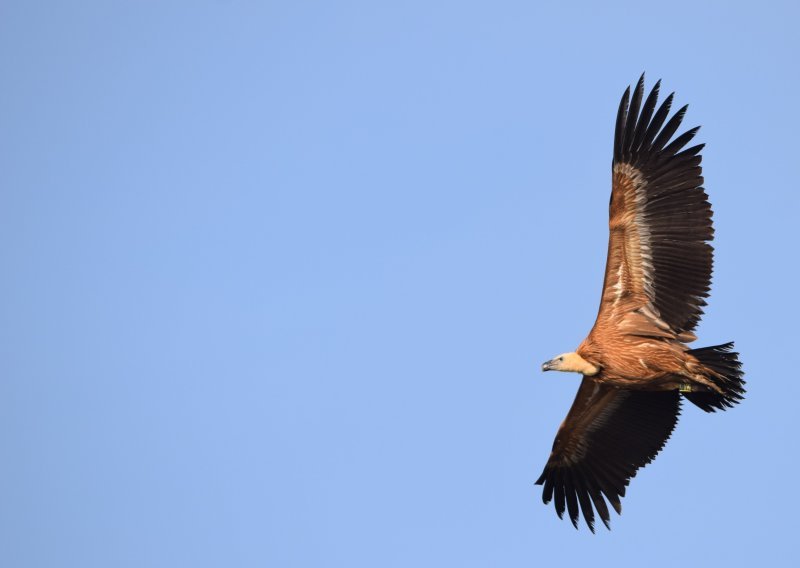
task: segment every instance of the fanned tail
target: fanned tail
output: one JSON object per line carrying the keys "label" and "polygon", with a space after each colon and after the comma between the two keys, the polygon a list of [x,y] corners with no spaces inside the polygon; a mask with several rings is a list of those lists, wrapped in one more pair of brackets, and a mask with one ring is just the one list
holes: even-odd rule
{"label": "fanned tail", "polygon": [[744,398],[745,390],[744,386],[743,373],[739,359],[739,353],[733,351],[734,343],[730,342],[725,344],[691,350],[687,352],[694,356],[707,368],[712,371],[707,377],[719,387],[723,394],[715,392],[689,392],[683,393],[685,398],[706,412],[714,412],[718,410],[726,410],[732,407]]}

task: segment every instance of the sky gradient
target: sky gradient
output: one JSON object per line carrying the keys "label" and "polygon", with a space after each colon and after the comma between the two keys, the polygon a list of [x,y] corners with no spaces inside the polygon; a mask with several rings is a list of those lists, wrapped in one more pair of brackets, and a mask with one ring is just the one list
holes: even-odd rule
{"label": "sky gradient", "polygon": [[[530,2],[274,2],[201,0],[190,2],[3,2],[0,6],[0,318],[0,565],[11,567],[370,567],[594,565],[787,565],[796,560],[797,378],[798,185],[798,10],[795,3],[677,2],[653,5],[615,2],[537,6]],[[536,480],[577,388],[579,376],[540,373],[540,362],[576,347],[594,323],[604,273],[613,125],[620,95],[642,72],[689,107],[685,127],[702,124],[705,184],[716,215],[714,286],[696,346],[736,341],[748,379],[748,399],[729,412],[709,415],[686,405],[677,430],[659,458],[635,478],[611,531],[576,531],[541,502]]]}

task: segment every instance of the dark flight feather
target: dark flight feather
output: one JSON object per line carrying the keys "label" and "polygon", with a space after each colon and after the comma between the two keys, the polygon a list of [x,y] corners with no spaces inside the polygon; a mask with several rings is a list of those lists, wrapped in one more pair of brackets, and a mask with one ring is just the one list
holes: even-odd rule
{"label": "dark flight feather", "polygon": [[[579,510],[593,531],[595,512],[607,527],[610,521],[608,508],[602,501],[604,497],[619,514],[626,486],[639,469],[647,464],[657,455],[671,435],[680,414],[680,394],[676,391],[628,391],[598,384],[589,378],[584,378],[570,411],[556,438],[550,458],[536,483],[545,486],[543,501],[548,502],[551,488],[555,491],[557,512],[560,518],[566,510],[577,529]],[[603,405],[609,412],[594,412],[598,405]]]}

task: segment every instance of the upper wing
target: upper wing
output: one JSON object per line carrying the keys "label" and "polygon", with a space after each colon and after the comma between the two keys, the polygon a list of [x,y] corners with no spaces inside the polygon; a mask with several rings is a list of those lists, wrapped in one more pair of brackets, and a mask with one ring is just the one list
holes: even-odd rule
{"label": "upper wing", "polygon": [[670,437],[680,415],[680,395],[678,391],[638,391],[617,389],[584,378],[571,408],[556,437],[551,454],[542,474],[536,483],[543,484],[543,500],[546,505],[554,495],[557,514],[562,517],[566,505],[572,523],[577,527],[579,506],[590,529],[594,532],[594,507],[605,525],[609,527],[609,513],[603,495],[619,514],[621,510],[620,498],[625,495],[625,488],[638,469],[652,461]]}
{"label": "upper wing", "polygon": [[642,105],[644,79],[642,75],[629,103],[629,88],[624,94],[619,107],[615,132],[612,189],[609,211],[610,238],[603,293],[598,321],[636,311],[645,316],[654,329],[676,334],[693,330],[700,318],[711,280],[713,248],[707,243],[713,238],[712,211],[702,186],[700,145],[681,150],[695,135],[699,127],[688,130],[667,144],[680,125],[687,107],[681,108],[666,122],[673,98],[671,93],[655,112],[660,82],[656,84]]}

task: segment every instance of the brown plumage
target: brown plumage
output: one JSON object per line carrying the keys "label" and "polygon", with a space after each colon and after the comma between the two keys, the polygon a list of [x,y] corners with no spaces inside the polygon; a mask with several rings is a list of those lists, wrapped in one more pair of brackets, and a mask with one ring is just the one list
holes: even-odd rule
{"label": "brown plumage", "polygon": [[709,291],[712,268],[712,211],[702,186],[700,144],[684,149],[699,128],[693,128],[670,140],[679,128],[686,110],[685,105],[667,120],[673,98],[671,93],[656,110],[660,80],[643,102],[644,75],[630,98],[630,88],[624,92],[617,115],[612,168],[612,190],[609,208],[609,246],[602,296],[596,324],[574,353],[566,353],[545,363],[542,369],[581,372],[584,376],[574,402],[556,436],[551,455],[537,484],[543,484],[543,502],[553,499],[560,518],[566,510],[576,528],[580,511],[592,532],[596,513],[608,528],[610,518],[607,503],[619,513],[626,487],[638,469],[652,461],[669,438],[678,420],[682,396],[707,412],[727,409],[743,398],[744,389],[743,373],[732,343],[700,349],[689,349]]}

